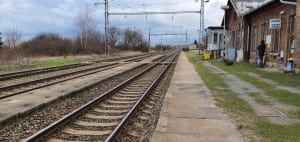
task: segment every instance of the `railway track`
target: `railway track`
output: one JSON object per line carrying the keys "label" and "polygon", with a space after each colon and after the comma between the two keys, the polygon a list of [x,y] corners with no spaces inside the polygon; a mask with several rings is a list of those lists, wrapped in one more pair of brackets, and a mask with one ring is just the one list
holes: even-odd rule
{"label": "railway track", "polygon": [[134,76],[108,91],[94,99],[55,122],[24,140],[25,141],[57,140],[76,141],[113,141],[120,132],[122,128],[128,121],[144,100],[153,90],[159,82],[176,57],[175,55],[169,58],[168,61],[163,64],[159,63],[153,64],[142,72]]}
{"label": "railway track", "polygon": [[79,69],[72,71],[66,72],[68,71],[59,74],[49,75],[45,77],[39,77],[38,79],[26,81],[24,82],[17,80],[13,82],[19,82],[16,84],[12,84],[5,86],[0,87],[0,99],[2,99],[16,95],[30,91],[44,87],[62,82],[73,79],[78,78],[96,73],[116,67],[120,66],[127,62],[135,61],[139,61],[145,58],[154,55],[152,54],[148,55],[136,57],[135,57],[127,59],[124,59],[118,62],[123,62],[124,63],[117,63],[117,62],[113,63],[107,63],[104,65],[100,65],[92,66],[88,68]]}
{"label": "railway track", "polygon": [[54,67],[39,69],[30,70],[18,72],[9,73],[5,74],[0,74],[0,81],[4,81],[9,80],[16,78],[19,78],[27,76],[40,74],[45,73],[56,71],[68,69],[73,68],[80,67],[92,64],[93,63],[77,63],[79,64],[74,64],[62,66]]}
{"label": "railway track", "polygon": [[137,55],[120,57],[106,59],[100,60],[96,60],[89,63],[81,63],[66,65],[62,66],[45,68],[39,69],[30,70],[17,72],[2,74],[0,74],[0,81],[5,81],[14,79],[19,78],[30,76],[52,72],[69,69],[86,66],[91,65],[95,63],[107,62],[111,62],[121,60],[131,59],[138,58],[146,56],[149,56],[154,55],[159,53],[155,52],[153,53],[141,54]]}

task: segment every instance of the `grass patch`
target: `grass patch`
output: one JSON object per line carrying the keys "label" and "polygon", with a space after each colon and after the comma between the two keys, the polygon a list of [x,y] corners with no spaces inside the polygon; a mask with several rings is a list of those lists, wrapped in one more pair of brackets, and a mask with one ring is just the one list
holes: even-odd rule
{"label": "grass patch", "polygon": [[51,59],[53,60],[37,61],[32,63],[38,68],[44,68],[53,67],[66,65],[78,63],[80,61],[73,59]]}
{"label": "grass patch", "polygon": [[298,106],[300,107],[300,96],[297,94],[293,93],[283,90],[277,89],[276,86],[273,86],[262,81],[258,80],[254,77],[249,76],[246,72],[255,72],[256,68],[252,67],[249,67],[252,65],[244,65],[247,63],[234,63],[234,66],[225,66],[224,64],[216,62],[213,63],[213,64],[218,67],[222,69],[239,77],[240,78],[253,84],[257,87],[265,91],[267,95],[273,96],[275,98],[279,101],[288,104]]}
{"label": "grass patch", "polygon": [[[266,142],[295,142],[300,140],[300,124],[286,125],[279,125],[270,123],[264,118],[256,115],[252,108],[248,104],[248,103],[238,97],[239,96],[229,89],[229,88],[224,82],[219,75],[214,74],[202,64],[197,62],[197,61],[201,60],[200,59],[199,55],[191,53],[186,53],[186,54],[194,66],[196,70],[212,93],[216,101],[217,106],[221,107],[226,113],[230,118],[244,137],[245,141]],[[236,67],[235,70],[239,70]]]}
{"label": "grass patch", "polygon": [[[252,64],[244,62],[238,62],[240,63],[235,62],[232,66],[228,66],[228,68],[227,69],[232,71],[233,72],[240,74],[244,74],[250,72],[255,73],[261,76],[261,77],[270,79],[282,84],[282,85],[295,86],[300,86],[300,75],[296,75],[284,73],[278,72],[269,72],[262,70],[257,69],[257,65]],[[234,69],[237,68],[238,68],[238,70]]]}
{"label": "grass patch", "polygon": [[[296,110],[294,111],[288,111],[287,113],[288,117],[296,119],[300,119],[300,110]],[[300,129],[299,128],[299,130],[300,130]]]}
{"label": "grass patch", "polygon": [[81,59],[75,58],[66,58],[68,59],[60,58],[52,58],[45,60],[41,60],[33,61],[29,63],[26,65],[14,65],[4,66],[0,67],[0,73],[6,73],[20,71],[35,69],[46,68],[60,66],[72,64],[78,63],[82,61]]}
{"label": "grass patch", "polygon": [[260,123],[259,126],[259,130],[258,128],[259,133],[265,136],[266,137],[270,138],[270,141],[273,142],[299,142],[300,140],[300,131],[299,133],[300,128],[300,124],[288,125],[273,125],[266,123]]}
{"label": "grass patch", "polygon": [[253,93],[249,96],[252,96],[257,103],[264,105],[270,105],[270,102],[263,98],[260,94]]}

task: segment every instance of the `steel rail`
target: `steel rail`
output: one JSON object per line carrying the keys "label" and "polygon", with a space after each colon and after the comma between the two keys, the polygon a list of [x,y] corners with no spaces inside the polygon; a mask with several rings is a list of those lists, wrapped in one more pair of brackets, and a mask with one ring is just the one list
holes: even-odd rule
{"label": "steel rail", "polygon": [[[110,66],[112,67],[105,68],[101,70],[96,71],[89,73],[77,76],[72,77],[67,79],[65,79],[58,81],[50,83],[43,85],[41,85],[37,87],[35,87],[21,91],[17,92],[2,96],[0,96],[0,99],[2,99],[17,95],[23,93],[38,89],[52,85],[56,84],[70,80],[77,78],[78,78],[89,75],[99,72],[113,68],[115,66]],[[53,78],[53,81],[55,78],[57,77]]]}
{"label": "steel rail", "polygon": [[73,68],[81,66],[91,65],[89,64],[83,64],[79,63],[77,64],[73,64],[62,66],[52,67],[48,68],[38,69],[23,71],[10,73],[4,74],[0,74],[0,81],[7,80],[18,77],[23,77],[29,75],[34,75],[43,73],[51,71],[57,71],[66,69]]}
{"label": "steel rail", "polygon": [[81,114],[86,111],[91,107],[95,105],[98,101],[101,101],[122,88],[144,74],[148,71],[156,66],[158,64],[154,64],[152,65],[143,71],[136,75],[123,82],[117,86],[104,93],[96,98],[90,101],[86,104],[77,109],[70,113],[66,115],[57,121],[48,126],[43,129],[39,131],[33,135],[23,140],[23,142],[37,142],[41,140],[45,137],[52,133],[59,128],[64,125],[68,123],[74,119],[71,119],[77,117]]}
{"label": "steel rail", "polygon": [[79,63],[67,65],[52,67],[47,68],[37,69],[22,71],[14,72],[12,73],[0,74],[0,81],[10,80],[11,79],[19,77],[23,77],[28,76],[40,74],[44,73],[51,72],[68,69],[72,68],[81,67],[93,64],[93,61],[94,62],[98,63],[99,62],[106,62],[119,60],[132,58],[137,57],[149,56],[154,55],[159,53],[157,52],[153,52],[155,53],[148,53],[135,55],[119,57],[106,59],[101,60],[91,61],[92,63]]}
{"label": "steel rail", "polygon": [[113,63],[111,64],[105,65],[91,68],[82,70],[76,71],[69,73],[65,73],[58,75],[44,78],[36,80],[34,80],[30,81],[17,84],[16,84],[5,86],[0,87],[0,91],[7,91],[7,90],[23,86],[30,84],[32,84],[44,82],[48,80],[56,79],[57,78],[64,77],[68,75],[71,75],[80,73],[89,71],[102,68],[110,66],[117,64],[118,63]]}
{"label": "steel rail", "polygon": [[[0,87],[0,92],[3,91],[7,91],[7,90],[32,84],[44,82],[48,80],[51,80],[63,77],[72,75],[81,73],[86,72],[93,70],[99,69],[107,67],[112,66],[112,68],[116,66],[113,66],[118,64],[118,62],[114,62],[116,63],[111,63],[107,65],[104,65],[96,67],[85,69],[68,73],[64,73],[62,74],[49,77],[44,78],[37,80],[29,81],[17,84],[16,84],[5,86]],[[142,56],[144,57],[136,57],[132,59],[125,60],[124,62],[135,61],[140,61],[138,60],[143,59],[149,56]],[[96,71],[88,74],[85,75],[88,75],[99,72],[100,71]],[[102,71],[104,70],[99,70]],[[152,55],[148,55],[150,56]],[[108,69],[110,69],[109,67]],[[84,74],[83,76],[85,76]],[[82,77],[81,75],[80,77]],[[77,76],[76,78],[78,78]],[[23,91],[22,93],[24,93]],[[1,100],[1,96],[0,98]]]}
{"label": "steel rail", "polygon": [[[97,67],[84,70],[63,74],[46,78],[45,78],[38,80],[30,81],[18,84],[8,86],[0,87],[0,93],[3,89],[4,91],[6,90],[23,86],[31,84],[33,84],[45,82],[48,80],[52,80],[63,77],[81,73],[86,72],[93,70],[98,70],[96,71],[95,71],[81,75],[79,75],[69,78],[58,81],[52,82],[53,83],[48,83],[44,85],[39,85],[39,86],[28,89],[21,91],[16,92],[6,95],[0,96],[0,99],[2,99],[17,95],[23,93],[38,89],[48,86],[56,84],[70,80],[97,73],[98,72],[104,71],[121,65],[123,64],[115,63],[110,63],[110,64]],[[141,59],[144,59],[145,57],[135,57],[137,58],[125,60],[128,61],[137,61]],[[152,55],[148,55],[150,56]],[[99,70],[100,69],[102,70]]]}
{"label": "steel rail", "polygon": [[[148,68],[136,75],[123,82],[117,86],[106,92],[94,99],[90,101],[86,104],[66,115],[57,121],[48,126],[29,137],[23,140],[23,142],[35,142],[43,140],[44,138],[48,136],[61,127],[72,121],[75,117],[77,117],[98,103],[98,102],[103,100],[110,96],[114,93],[125,87],[127,85],[143,75],[147,72],[152,69],[159,64],[153,64],[148,67]],[[172,64],[169,64],[165,69],[155,80],[155,82],[158,82],[169,67]],[[143,94],[149,94],[149,91],[152,91],[153,87],[157,84],[156,83],[152,83],[151,88],[150,86],[147,90],[148,92]],[[114,134],[110,136],[113,140],[114,136],[120,131],[115,129],[113,132]],[[125,118],[120,124],[119,122],[118,129],[120,129],[125,123]],[[126,115],[127,120],[131,115]],[[133,106],[138,107],[137,103]],[[141,102],[143,99],[138,100]],[[132,109],[130,112],[133,113]],[[147,95],[143,95],[144,97]]]}
{"label": "steel rail", "polygon": [[[171,65],[172,64],[170,61],[170,63],[166,65],[166,66],[163,70],[159,75],[152,83],[144,93],[134,105],[125,116],[121,121],[115,128],[110,135],[106,138],[105,142],[109,142],[114,141],[119,134],[122,128],[128,121],[133,114],[134,114],[145,99],[155,88],[160,81]],[[172,59],[172,61],[173,63],[176,57],[176,56]]]}

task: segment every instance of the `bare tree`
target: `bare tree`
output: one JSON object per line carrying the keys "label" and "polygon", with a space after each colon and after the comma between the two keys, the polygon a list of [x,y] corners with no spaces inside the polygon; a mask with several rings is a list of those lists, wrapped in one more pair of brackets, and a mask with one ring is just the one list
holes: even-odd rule
{"label": "bare tree", "polygon": [[22,32],[17,28],[13,26],[6,34],[6,44],[7,44],[9,48],[15,48],[19,43],[20,45],[22,34]]}
{"label": "bare tree", "polygon": [[0,31],[0,47],[1,49],[3,45],[2,38],[2,33]]}
{"label": "bare tree", "polygon": [[84,8],[78,11],[78,14],[74,22],[76,27],[78,31],[78,36],[80,39],[80,43],[82,48],[86,49],[88,45],[89,39],[91,39],[90,35],[91,36],[95,33],[97,25],[93,17],[91,10],[87,4]]}
{"label": "bare tree", "polygon": [[113,27],[112,27],[108,29],[107,33],[108,41],[111,47],[114,48],[116,44],[120,39],[122,37],[122,33],[120,29]]}
{"label": "bare tree", "polygon": [[147,42],[144,38],[141,32],[139,32],[129,29],[125,29],[123,33],[122,42],[123,47],[126,49],[134,50],[138,50],[142,51],[145,49],[142,49],[147,47],[142,47],[142,45],[144,46],[148,46]]}

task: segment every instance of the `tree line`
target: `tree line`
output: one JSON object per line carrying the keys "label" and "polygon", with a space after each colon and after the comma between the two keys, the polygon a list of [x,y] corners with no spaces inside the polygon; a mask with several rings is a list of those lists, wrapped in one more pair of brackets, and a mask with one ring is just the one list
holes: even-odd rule
{"label": "tree line", "polygon": [[[6,34],[0,34],[0,60],[5,62],[13,59],[17,59],[25,57],[52,56],[84,55],[85,54],[103,54],[105,51],[104,46],[105,38],[105,34],[100,32],[97,24],[93,17],[91,10],[87,5],[86,7],[78,11],[77,17],[74,20],[74,25],[76,28],[76,36],[73,38],[66,38],[54,33],[41,33],[38,35],[27,41],[21,42],[22,34],[21,30],[15,27],[13,27],[6,32]],[[147,52],[150,45],[147,40],[143,37],[142,32],[127,28],[128,29],[120,29],[115,27],[111,27],[107,29],[107,42],[109,49],[110,53],[116,52],[122,50],[129,50],[140,51]]]}

